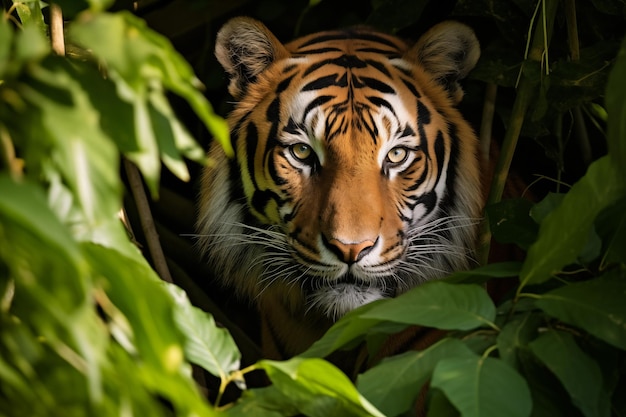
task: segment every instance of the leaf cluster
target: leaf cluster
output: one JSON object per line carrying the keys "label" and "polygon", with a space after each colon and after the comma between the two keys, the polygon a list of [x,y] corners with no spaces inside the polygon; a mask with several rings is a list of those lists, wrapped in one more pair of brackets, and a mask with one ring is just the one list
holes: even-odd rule
{"label": "leaf cluster", "polygon": [[[590,17],[580,29],[590,40],[575,63],[555,28],[552,58],[529,63],[519,47],[540,2],[458,1],[449,13],[487,23],[501,36],[488,45],[473,78],[511,89],[520,75],[531,81],[534,95],[523,125],[530,134],[555,130],[554,120],[582,105],[592,121],[606,108],[607,119],[597,123],[607,153],[585,168],[586,173],[565,193],[551,193],[536,204],[523,200],[507,200],[490,206],[487,213],[495,239],[517,245],[528,254],[522,263],[490,264],[421,286],[397,298],[369,304],[345,316],[305,353],[288,361],[261,360],[242,369],[240,352],[228,331],[218,326],[211,315],[191,305],[183,290],[161,281],[133,243],[119,218],[124,188],[120,163],[123,157],[137,165],[153,195],[157,194],[162,165],[182,179],[188,179],[187,161],[205,162],[203,152],[174,113],[167,95],[179,96],[228,151],[230,145],[225,122],[214,114],[193,71],[167,40],[129,12],[104,13],[109,1],[59,2],[72,18],[67,31],[68,57],[53,55],[47,38],[48,26],[39,2],[15,2],[0,20],[0,415],[130,415],[381,416],[414,415],[416,404],[427,407],[429,416],[624,416],[626,404],[623,400],[626,340],[626,81],[626,43],[608,37],[610,22],[623,11],[623,2],[607,0],[579,4]],[[366,22],[394,31],[410,31],[433,5],[428,2],[377,0],[368,5]],[[378,354],[397,332],[426,327],[443,330],[446,335],[426,348],[379,359]],[[367,350],[366,366],[352,380],[323,357],[360,346]],[[219,379],[215,392],[200,392],[192,376],[192,363]],[[495,303],[485,287],[514,279],[510,291]],[[311,1],[297,21],[303,26],[328,2]],[[262,371],[271,385],[247,389],[245,380],[255,371]],[[230,403],[223,397],[230,383],[244,391],[239,399]],[[599,26],[598,12],[608,16],[606,27]],[[505,120],[509,110],[504,106],[498,110]],[[541,62],[551,66],[547,76]],[[563,158],[564,146],[556,154]]]}

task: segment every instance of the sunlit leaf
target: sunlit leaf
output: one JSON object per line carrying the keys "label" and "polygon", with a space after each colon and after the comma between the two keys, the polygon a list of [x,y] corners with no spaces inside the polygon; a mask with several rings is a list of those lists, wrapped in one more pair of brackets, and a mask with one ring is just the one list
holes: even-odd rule
{"label": "sunlit leaf", "polygon": [[344,373],[328,362],[318,358],[306,359],[296,357],[288,361],[280,362],[263,360],[257,364],[263,368],[274,385],[301,413],[311,417],[326,417],[330,415],[355,416],[384,416],[363,397],[362,397]]}
{"label": "sunlit leaf", "polygon": [[377,305],[361,316],[366,319],[386,320],[394,322],[419,325],[449,330],[453,329],[466,330],[491,324],[495,318],[495,306],[486,291],[478,285],[470,284],[451,284],[441,281],[432,281],[424,284],[409,291],[388,302]]}
{"label": "sunlit leaf", "polygon": [[224,379],[231,372],[239,369],[241,355],[233,339],[225,328],[218,328],[212,316],[196,307],[192,306],[186,294],[182,289],[170,284],[166,286],[176,301],[174,317],[179,329],[184,335],[186,339],[184,347],[185,354],[189,361],[199,365],[214,375]]}

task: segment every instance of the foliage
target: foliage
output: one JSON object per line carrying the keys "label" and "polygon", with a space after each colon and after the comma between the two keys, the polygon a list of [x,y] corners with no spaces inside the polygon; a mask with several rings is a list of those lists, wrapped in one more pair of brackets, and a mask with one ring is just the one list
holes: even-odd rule
{"label": "foliage", "polygon": [[[493,236],[528,251],[524,261],[486,265],[421,286],[397,298],[369,304],[345,316],[305,353],[285,362],[262,360],[241,370],[241,355],[229,333],[216,325],[211,315],[193,306],[180,288],[161,282],[127,234],[117,215],[122,206],[123,184],[119,161],[123,156],[137,165],[153,195],[157,194],[162,164],[183,180],[189,177],[186,160],[204,161],[203,152],[175,114],[166,94],[179,96],[228,150],[227,130],[222,119],[214,115],[190,66],[167,41],[130,12],[104,12],[110,3],[95,0],[58,2],[72,17],[67,32],[71,52],[65,58],[52,54],[46,37],[47,27],[39,2],[19,2],[0,19],[0,315],[0,415],[297,415],[411,415],[417,400],[428,404],[430,416],[593,416],[626,415],[626,405],[619,395],[625,389],[626,311],[626,145],[626,42],[609,36],[612,21],[622,21],[623,1],[579,2],[578,7],[590,17],[578,30],[589,37],[576,61],[562,34],[572,23],[555,22],[550,47],[536,60],[524,57],[520,41],[534,24],[543,23],[532,1],[463,0],[456,2],[451,14],[488,23],[499,36],[487,46],[472,81],[497,83],[504,91],[504,102],[497,110],[507,125],[512,105],[509,95],[520,76],[530,87],[528,110],[523,113],[522,136],[536,139],[554,161],[559,178],[567,171],[564,119],[582,109],[588,123],[601,128],[594,131],[600,154],[566,193],[551,193],[534,205],[525,200],[505,200],[487,208]],[[353,382],[323,357],[364,343],[373,359],[387,337],[412,325],[446,329],[446,337],[424,349],[373,361]],[[375,0],[365,21],[395,31],[410,30],[429,9],[429,2]],[[221,381],[210,403],[197,388],[191,375],[191,362]],[[482,284],[503,282],[514,277],[513,288],[496,303]],[[328,2],[311,1],[296,23],[301,29]],[[272,384],[265,387],[246,389],[246,376],[262,370]],[[244,391],[238,400],[228,404],[223,395],[232,382]],[[608,121],[600,120],[603,97]],[[426,383],[431,384],[426,396],[418,400]]]}

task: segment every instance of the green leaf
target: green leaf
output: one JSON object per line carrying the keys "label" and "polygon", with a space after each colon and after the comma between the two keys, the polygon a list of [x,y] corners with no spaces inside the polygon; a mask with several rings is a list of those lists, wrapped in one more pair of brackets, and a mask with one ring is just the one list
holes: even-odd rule
{"label": "green leaf", "polygon": [[183,357],[180,334],[174,320],[174,304],[172,298],[156,274],[139,253],[133,254],[121,253],[113,249],[89,243],[83,243],[82,248],[93,269],[94,273],[106,281],[107,295],[128,320],[131,326],[129,337],[135,345],[143,360],[161,371],[173,374],[180,371]]}
{"label": "green leaf", "polygon": [[315,358],[307,359],[297,357],[287,361],[281,362],[263,360],[257,364],[263,368],[274,385],[302,413],[311,417],[326,417],[330,415],[355,416],[384,416],[362,396],[361,396],[345,374],[327,361]]}
{"label": "green leaf", "polygon": [[192,306],[185,292],[180,288],[172,284],[166,286],[176,302],[174,316],[179,329],[185,337],[184,352],[189,361],[201,366],[212,374],[224,380],[231,372],[239,369],[241,356],[235,342],[226,329],[217,327],[212,315]]}
{"label": "green leaf", "polygon": [[598,217],[596,221],[596,231],[605,243],[605,254],[603,258],[603,264],[605,265],[613,262],[618,263],[626,263],[626,197],[602,212]]}
{"label": "green leaf", "polygon": [[614,165],[618,168],[619,174],[622,179],[626,177],[626,142],[624,139],[626,136],[626,81],[623,76],[626,72],[626,37],[622,43],[615,63],[611,71],[606,88],[606,109],[608,113],[608,127],[607,136],[609,151],[609,157],[614,161]]}
{"label": "green leaf", "polygon": [[578,182],[571,189],[564,198],[560,206],[550,213],[541,224],[540,231],[537,241],[530,247],[520,275],[521,286],[540,283],[549,279],[552,275],[557,273],[566,265],[574,261],[586,244],[593,223],[598,213],[618,199],[626,190],[626,184],[608,157],[603,157],[590,165],[587,174]]}
{"label": "green leaf", "polygon": [[13,2],[13,3],[20,19],[20,20],[24,26],[33,25],[39,30],[42,35],[47,36],[47,26],[44,20],[41,8],[41,3],[38,1],[24,1],[26,2],[17,1]]}
{"label": "green leaf", "polygon": [[580,328],[616,347],[626,350],[626,305],[624,301],[626,296],[626,280],[623,271],[614,271],[603,276],[588,281],[566,285],[544,294],[537,300],[536,305],[548,314],[562,321]]}
{"label": "green leaf", "polygon": [[560,193],[555,193],[549,192],[541,201],[537,203],[532,207],[530,211],[530,215],[534,221],[538,224],[542,223],[545,218],[561,204],[566,194]]}
{"label": "green leaf", "polygon": [[501,332],[497,335],[497,341],[498,351],[501,359],[514,368],[519,368],[518,357],[519,350],[523,349],[527,349],[528,343],[536,337],[538,327],[542,323],[543,319],[541,315],[529,312],[511,320],[503,327]]}
{"label": "green leaf", "polygon": [[455,357],[440,360],[434,369],[431,387],[439,389],[444,392],[449,400],[459,411],[463,417],[529,417],[532,409],[532,401],[527,383],[515,370],[499,359],[474,357],[470,358],[459,358]]}
{"label": "green leaf", "polygon": [[432,281],[417,287],[403,294],[388,302],[382,303],[363,313],[362,317],[366,319],[386,320],[393,322],[425,326],[448,330],[469,330],[486,325],[492,327],[495,319],[495,306],[487,293],[482,287],[472,284],[451,284],[440,281]]}
{"label": "green leaf", "polygon": [[537,225],[529,215],[533,204],[528,199],[519,199],[506,199],[499,202],[486,208],[486,212],[489,220],[490,228],[494,237],[498,242],[505,243],[514,243],[526,250],[536,239],[538,229]]}
{"label": "green leaf", "polygon": [[148,28],[144,21],[128,12],[121,12],[114,14],[101,13],[96,15],[85,14],[69,28],[70,37],[86,48],[92,50],[95,56],[104,62],[110,73],[114,73],[126,83],[134,93],[145,101],[146,95],[156,83],[160,83],[167,89],[184,98],[229,155],[233,154],[229,138],[229,131],[225,121],[214,114],[210,104],[199,90],[201,84],[194,74],[192,68],[176,51],[166,38]]}
{"label": "green leaf", "polygon": [[227,409],[226,415],[230,417],[248,417],[252,416],[259,417],[277,417],[297,415],[299,410],[291,403],[293,402],[274,386],[264,387],[265,388],[250,389],[243,392],[241,397],[233,407]]}
{"label": "green leaf", "polygon": [[573,403],[588,417],[608,417],[610,413],[610,404],[608,394],[603,389],[604,385],[601,370],[597,363],[587,355],[579,348],[571,334],[563,332],[549,330],[528,345],[531,350],[556,376],[571,396]]}
{"label": "green leaf", "polygon": [[430,377],[437,363],[444,358],[455,357],[470,357],[476,355],[460,341],[456,339],[446,338],[422,351],[412,351],[385,359],[379,364],[358,376],[357,387],[360,393],[382,412],[389,417],[398,415],[410,409],[423,386]]}
{"label": "green leaf", "polygon": [[0,79],[4,79],[4,75],[6,70],[10,63],[9,58],[11,52],[11,48],[13,37],[14,32],[7,19],[1,18],[0,21]]}
{"label": "green leaf", "polygon": [[[380,300],[365,305],[355,310],[351,311],[334,324],[330,328],[321,339],[317,340],[312,346],[300,355],[300,357],[324,357],[336,350],[348,346],[353,346],[357,343],[363,341],[368,331],[381,324],[381,320],[363,318],[363,314],[369,311],[379,304],[387,302],[387,300]],[[389,334],[400,330],[406,326],[387,328],[384,333]]]}
{"label": "green leaf", "polygon": [[449,283],[478,284],[483,284],[491,279],[517,277],[518,276],[522,263],[515,261],[508,262],[492,263],[471,270],[454,272],[441,280]]}

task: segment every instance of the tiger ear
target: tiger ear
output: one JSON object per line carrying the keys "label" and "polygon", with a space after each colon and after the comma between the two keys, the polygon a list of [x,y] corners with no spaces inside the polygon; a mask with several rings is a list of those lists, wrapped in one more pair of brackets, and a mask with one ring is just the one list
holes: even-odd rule
{"label": "tiger ear", "polygon": [[448,21],[437,24],[427,31],[408,52],[410,59],[417,60],[427,72],[434,76],[439,83],[445,87],[456,103],[460,102],[463,96],[463,91],[458,81],[464,78],[475,67],[480,55],[480,48],[479,43],[472,29],[464,24],[452,21]]}
{"label": "tiger ear", "polygon": [[229,92],[234,98],[239,99],[245,91],[248,84],[255,81],[256,77],[268,67],[273,61],[288,55],[287,51],[277,38],[260,22],[254,19],[245,17],[237,17],[227,22],[217,33],[215,54],[219,62],[230,77]]}

